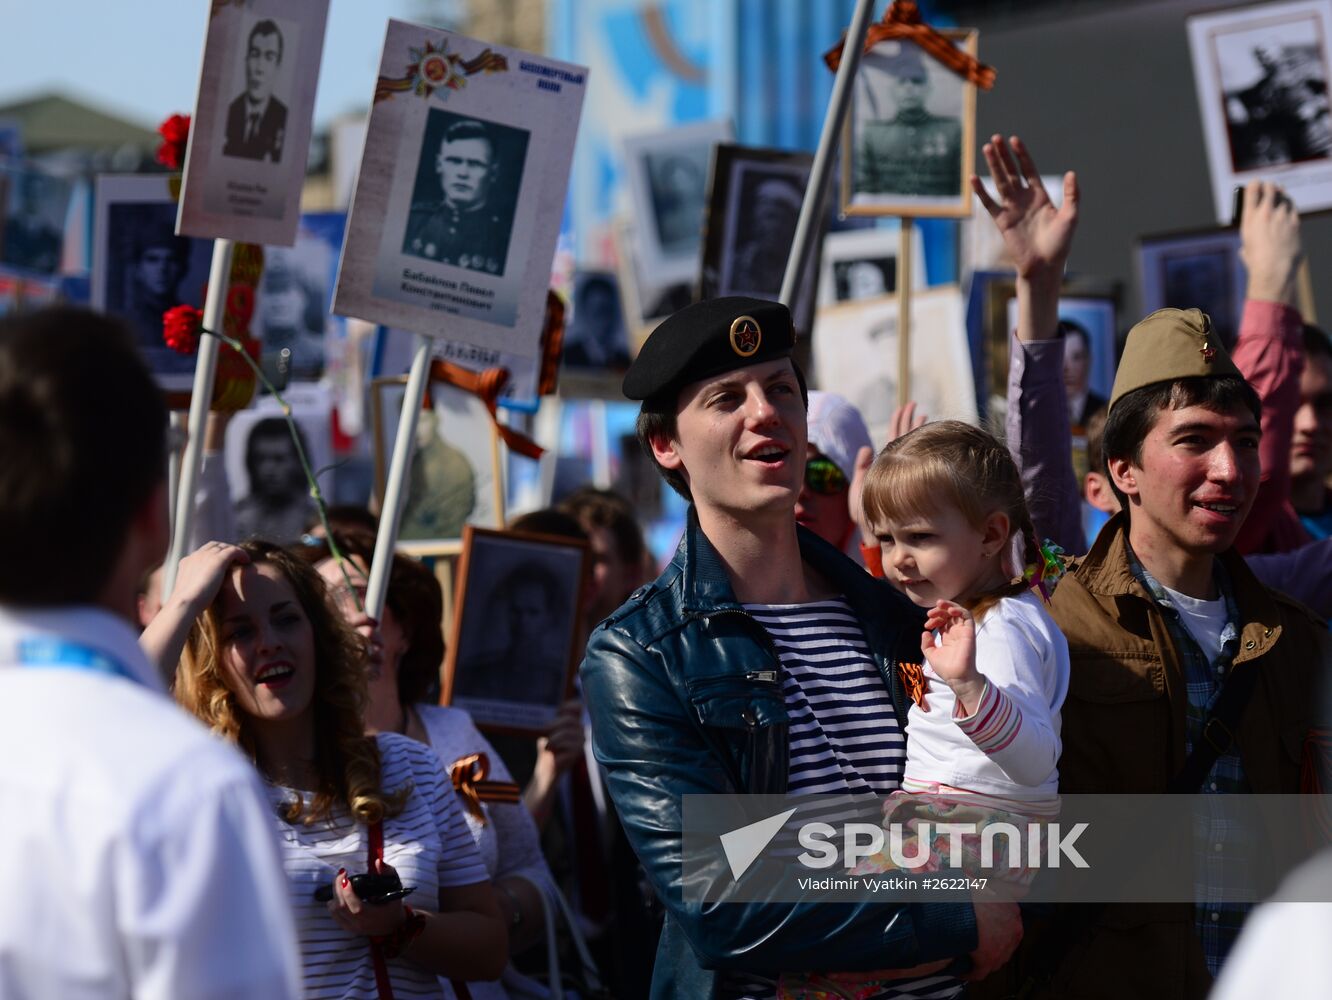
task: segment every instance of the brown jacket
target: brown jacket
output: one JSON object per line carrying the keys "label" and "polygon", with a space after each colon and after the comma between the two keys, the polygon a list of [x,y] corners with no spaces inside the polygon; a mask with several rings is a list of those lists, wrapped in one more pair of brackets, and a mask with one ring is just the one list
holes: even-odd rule
{"label": "brown jacket", "polygon": [[[1093,548],[1056,587],[1050,610],[1069,642],[1071,671],[1068,695],[1062,710],[1063,753],[1059,763],[1060,791],[1066,793],[1162,793],[1185,762],[1185,675],[1161,612],[1129,568],[1124,515],[1119,514],[1101,532]],[[1248,780],[1256,793],[1298,793],[1302,746],[1313,721],[1315,673],[1327,654],[1327,628],[1298,603],[1261,585],[1233,549],[1219,556],[1230,576],[1241,621],[1240,648],[1234,664],[1253,661],[1262,672],[1241,717],[1236,739]],[[1066,953],[1050,986],[1050,995],[1062,998],[1203,998],[1212,983],[1193,926],[1192,904],[1102,906],[1092,931]],[[1033,934],[1028,948],[1039,949],[1041,935]],[[1077,919],[1071,908],[1060,919]]]}

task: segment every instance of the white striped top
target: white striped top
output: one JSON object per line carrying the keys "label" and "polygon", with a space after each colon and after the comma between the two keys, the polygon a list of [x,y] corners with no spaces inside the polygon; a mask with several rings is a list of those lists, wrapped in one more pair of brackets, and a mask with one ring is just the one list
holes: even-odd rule
{"label": "white striped top", "polygon": [[[905,738],[889,690],[867,647],[861,625],[848,603],[840,598],[801,605],[745,605],[745,610],[768,632],[777,650],[782,669],[782,691],[789,719],[790,755],[788,790],[789,794],[887,794],[900,787],[906,760]],[[947,976],[933,976],[921,979],[897,981],[874,996],[899,998],[954,997],[962,992],[962,982]],[[749,973],[731,973],[722,979],[721,993],[750,1000],[775,998],[777,985],[769,978]]]}
{"label": "white striped top", "polygon": [[[317,887],[330,884],[340,867],[352,874],[368,871],[368,829],[339,807],[331,819],[308,826],[298,821],[294,826],[277,817],[283,861],[300,944],[305,998],[379,999],[368,939],[344,930],[314,896]],[[384,732],[377,736],[381,757],[381,788],[391,793],[409,784],[413,790],[401,813],[383,822],[384,860],[398,872],[404,886],[416,887],[404,901],[431,911],[439,910],[438,889],[485,882],[488,875],[462,816],[461,808],[432,748],[400,735]],[[437,977],[401,957],[387,960],[395,1000],[443,996]],[[270,798],[277,809],[296,795],[310,795],[280,786],[269,786]]]}

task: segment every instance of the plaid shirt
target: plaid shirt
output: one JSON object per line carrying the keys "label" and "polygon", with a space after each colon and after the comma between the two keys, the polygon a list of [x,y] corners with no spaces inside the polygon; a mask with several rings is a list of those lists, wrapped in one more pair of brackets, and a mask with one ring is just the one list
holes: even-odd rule
{"label": "plaid shirt", "polygon": [[[1209,809],[1204,798],[1194,817],[1195,923],[1212,976],[1217,976],[1253,904],[1226,900],[1253,900],[1255,891],[1245,866],[1233,860],[1251,840],[1251,832],[1226,821],[1217,810]],[[1226,620],[1221,633],[1221,650],[1215,662],[1209,661],[1160,583],[1148,573],[1129,548],[1129,568],[1159,606],[1185,674],[1187,696],[1186,715],[1186,757],[1201,738],[1209,710],[1215,704],[1239,646],[1239,615],[1228,574],[1219,561],[1215,561],[1214,579],[1225,603]],[[1247,793],[1250,789],[1235,744],[1216,759],[1199,792],[1203,795]]]}

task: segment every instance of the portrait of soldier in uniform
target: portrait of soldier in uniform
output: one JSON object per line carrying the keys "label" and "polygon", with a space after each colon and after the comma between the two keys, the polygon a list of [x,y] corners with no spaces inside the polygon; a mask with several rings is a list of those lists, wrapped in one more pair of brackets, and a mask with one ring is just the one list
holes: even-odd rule
{"label": "portrait of soldier in uniform", "polygon": [[870,120],[861,121],[854,155],[855,189],[856,193],[916,196],[958,196],[962,182],[961,156],[963,133],[960,118],[931,111],[933,88],[926,57],[913,42],[885,42],[865,57],[864,79],[877,81],[887,76],[886,93],[868,93],[865,98]]}
{"label": "portrait of soldier in uniform", "polygon": [[[761,296],[776,296],[779,292],[797,226],[803,195],[794,180],[779,176],[767,176],[751,169],[742,188],[738,233],[738,244],[728,290],[742,291]],[[750,193],[745,190],[749,183],[753,185]]]}
{"label": "portrait of soldier in uniform", "polygon": [[245,54],[245,91],[228,106],[223,156],[280,163],[286,129],[287,107],[272,94],[282,62],[284,45],[282,32],[274,21],[266,19],[255,23],[248,36]]}
{"label": "portrait of soldier in uniform", "polygon": [[[439,132],[428,124],[402,247],[402,253],[497,276],[504,274],[516,194],[516,179],[521,176],[521,163],[504,163],[505,146],[514,147],[514,136],[521,136],[522,150],[525,154],[526,133],[451,114],[452,120],[436,144],[431,138]],[[444,113],[432,109],[432,122]]]}
{"label": "portrait of soldier in uniform", "polygon": [[70,188],[66,181],[31,171],[22,171],[14,177],[14,203],[3,225],[3,235],[0,239],[0,263],[47,274],[53,273],[59,268],[63,242],[62,224],[68,208]]}

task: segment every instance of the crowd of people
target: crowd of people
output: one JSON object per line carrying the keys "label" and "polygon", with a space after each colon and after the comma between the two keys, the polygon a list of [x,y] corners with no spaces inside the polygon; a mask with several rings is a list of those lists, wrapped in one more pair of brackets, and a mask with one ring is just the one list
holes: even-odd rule
{"label": "crowd of people", "polygon": [[[691,794],[871,794],[1018,821],[1055,816],[1061,793],[1299,793],[1327,771],[1323,686],[1332,667],[1332,341],[1298,312],[1299,217],[1279,186],[1257,181],[1246,189],[1241,235],[1249,298],[1231,351],[1199,310],[1161,309],[1129,331],[1108,400],[1066,389],[1066,351],[1086,353],[1086,338],[1058,318],[1059,290],[1077,226],[1080,191],[1070,172],[1057,208],[1022,141],[994,136],[982,148],[995,193],[972,183],[1015,263],[1017,303],[1004,434],[899,408],[887,442],[874,442],[856,409],[835,394],[808,389],[785,305],[733,296],[689,305],[658,326],[629,367],[622,390],[641,404],[637,437],[667,483],[690,505],[679,548],[658,576],[630,503],[591,486],[512,523],[514,530],[580,538],[590,553],[578,688],[540,739],[480,730],[462,708],[440,705],[444,595],[433,570],[396,554],[380,618],[364,611],[378,522],[364,509],[266,518],[265,497],[291,491],[261,435],[247,455],[253,498],[233,511],[219,453],[222,427],[210,428],[194,545],[164,598],[155,577],[167,546],[167,413],[128,329],[99,314],[60,308],[4,319],[0,334],[0,843],[10,861],[12,903],[0,912],[0,997],[544,997],[562,954],[580,995],[747,998],[1011,996],[1174,997],[1234,996],[1255,980],[1281,996],[1325,994],[1332,977],[1280,942],[1302,919],[1272,904],[1256,919],[1239,833],[1213,818],[1196,828],[1200,866],[1192,903],[1023,907],[1031,870],[1010,872],[1011,894],[953,902],[706,902],[686,889],[683,796]],[[521,596],[555,586],[529,573],[507,584],[513,627],[482,665],[499,693],[509,664],[558,658],[537,627],[520,629]],[[1075,476],[1071,427],[1087,432],[1089,466]],[[1094,538],[1083,530],[1087,505],[1108,516]],[[879,854],[860,871],[893,869]],[[1245,944],[1249,922],[1268,946]]]}

